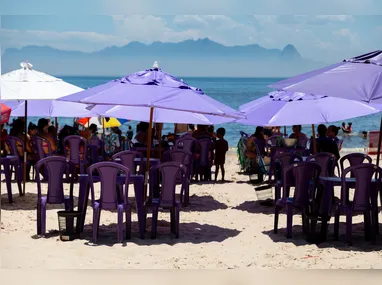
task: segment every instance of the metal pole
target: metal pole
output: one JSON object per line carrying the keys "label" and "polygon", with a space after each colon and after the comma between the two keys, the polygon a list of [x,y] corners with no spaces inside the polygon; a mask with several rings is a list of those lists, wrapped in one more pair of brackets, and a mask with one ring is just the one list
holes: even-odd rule
{"label": "metal pole", "polygon": [[317,148],[315,135],[315,131],[314,124],[312,124],[312,134],[313,140],[312,138],[313,148],[313,154],[315,154],[317,152]]}
{"label": "metal pole", "polygon": [[150,166],[151,145],[152,137],[152,129],[153,115],[154,107],[150,107],[150,117],[148,134],[147,151],[146,171],[145,176],[145,182],[144,200],[146,200],[147,194],[147,189],[148,181]]}
{"label": "metal pole", "polygon": [[381,138],[382,132],[382,117],[381,115],[380,129],[379,134],[378,147],[377,156],[377,160],[376,165],[379,166],[380,158],[381,147],[381,143],[382,137]]}
{"label": "metal pole", "polygon": [[27,108],[28,102],[29,101],[25,100],[25,125],[24,132],[25,130],[24,137],[24,162],[23,169],[24,167],[23,176],[23,195],[25,195],[26,189],[26,183],[27,159],[27,145],[28,141],[27,136]]}

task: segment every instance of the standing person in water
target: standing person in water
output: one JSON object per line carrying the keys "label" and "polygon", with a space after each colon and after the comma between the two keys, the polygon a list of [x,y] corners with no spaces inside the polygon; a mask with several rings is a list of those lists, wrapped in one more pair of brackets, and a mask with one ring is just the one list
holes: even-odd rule
{"label": "standing person in water", "polygon": [[219,167],[222,173],[222,177],[221,181],[225,181],[225,168],[224,168],[226,153],[228,150],[228,142],[224,139],[225,133],[226,132],[224,128],[218,128],[216,133],[217,137],[217,140],[215,146],[215,181],[216,183],[219,172]]}
{"label": "standing person in water", "polygon": [[352,122],[348,123],[348,127],[349,133],[352,133],[352,123],[350,123]]}
{"label": "standing person in water", "polygon": [[342,125],[342,129],[343,133],[346,133],[347,134],[351,132],[351,130],[349,130],[349,127],[347,127],[345,122],[343,122]]}

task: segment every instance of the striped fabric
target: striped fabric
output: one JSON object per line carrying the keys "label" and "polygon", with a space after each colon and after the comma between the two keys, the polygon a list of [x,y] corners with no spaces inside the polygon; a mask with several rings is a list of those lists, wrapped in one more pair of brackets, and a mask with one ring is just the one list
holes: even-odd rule
{"label": "striped fabric", "polygon": [[345,59],[344,62],[365,63],[369,63],[373,64],[380,65],[382,66],[382,50],[378,50],[366,54],[349,59]]}

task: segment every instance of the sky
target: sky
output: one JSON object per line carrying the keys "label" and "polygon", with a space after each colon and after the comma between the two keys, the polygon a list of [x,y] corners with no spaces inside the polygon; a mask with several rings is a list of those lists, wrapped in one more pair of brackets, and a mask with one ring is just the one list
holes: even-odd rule
{"label": "sky", "polygon": [[264,47],[281,49],[288,44],[294,45],[303,57],[325,62],[332,62],[382,48],[382,0],[323,0],[317,1],[295,0],[195,0],[191,1],[153,0],[138,1],[134,0],[73,0],[59,1],[37,0],[32,1],[18,0],[0,0],[0,41],[2,54],[6,48],[14,47],[19,48],[29,45],[43,45],[65,50],[77,50],[87,52],[93,52],[109,46],[123,46],[132,41],[138,41],[149,44],[154,41],[177,42],[188,39],[207,38],[228,46],[237,45],[258,44]]}
{"label": "sky", "polygon": [[199,15],[48,15],[1,15],[0,41],[3,50],[7,48],[14,47],[18,48],[29,45],[43,45],[65,50],[77,50],[87,52],[97,51],[109,46],[123,46],[132,41],[138,41],[149,44],[154,41],[177,42],[188,39],[207,38],[228,46],[237,45],[258,44],[267,48],[277,48],[281,49],[288,44],[293,44],[303,57],[326,62],[331,62],[373,50],[382,48],[382,15],[211,15]]}

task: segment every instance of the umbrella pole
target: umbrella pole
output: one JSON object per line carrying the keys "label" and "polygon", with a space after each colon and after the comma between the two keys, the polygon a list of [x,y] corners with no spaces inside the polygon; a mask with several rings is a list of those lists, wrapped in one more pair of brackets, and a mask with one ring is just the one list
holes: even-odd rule
{"label": "umbrella pole", "polygon": [[149,174],[150,166],[151,145],[152,137],[152,129],[153,115],[154,107],[150,107],[150,117],[148,134],[147,151],[146,170],[145,179],[144,198],[145,201],[147,197],[147,190]]}
{"label": "umbrella pole", "polygon": [[380,126],[379,137],[378,144],[377,159],[376,165],[379,166],[380,158],[381,146],[382,136],[381,138],[382,132],[382,116],[381,119]]}
{"label": "umbrella pole", "polygon": [[286,126],[284,126],[284,136],[285,138],[287,134],[286,131]]}
{"label": "umbrella pole", "polygon": [[[0,155],[3,155],[2,148],[1,137],[4,126],[2,128],[1,125],[1,121],[0,124]],[[1,180],[2,182],[2,173],[0,170],[0,198],[1,196],[2,192],[2,188],[1,184],[2,186]],[[1,197],[0,199],[0,224],[1,222]],[[0,119],[1,117],[1,105],[0,107]],[[4,144],[6,143],[4,139]],[[4,151],[5,153],[5,148]]]}
{"label": "umbrella pole", "polygon": [[27,135],[27,106],[28,102],[29,101],[25,100],[25,119],[24,138],[24,154],[23,175],[23,195],[25,195],[26,189],[26,183],[27,159],[27,142],[28,144]]}
{"label": "umbrella pole", "polygon": [[[103,136],[102,134],[103,138],[104,143],[105,141],[105,130],[104,123],[104,119],[105,118],[101,117],[102,126],[103,132]],[[105,160],[105,151],[104,149],[102,153],[103,155],[103,160]],[[90,119],[89,120],[90,122]]]}
{"label": "umbrella pole", "polygon": [[55,126],[58,131],[58,119],[59,118],[55,117]]}
{"label": "umbrella pole", "polygon": [[313,149],[313,153],[314,155],[317,151],[317,148],[315,136],[315,131],[314,124],[312,124],[312,137]]}

